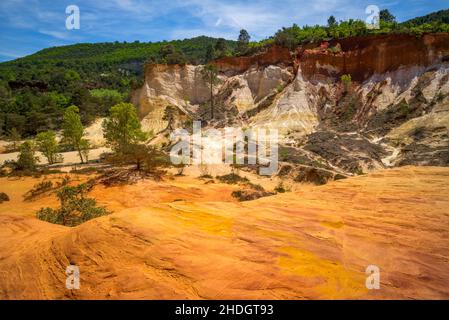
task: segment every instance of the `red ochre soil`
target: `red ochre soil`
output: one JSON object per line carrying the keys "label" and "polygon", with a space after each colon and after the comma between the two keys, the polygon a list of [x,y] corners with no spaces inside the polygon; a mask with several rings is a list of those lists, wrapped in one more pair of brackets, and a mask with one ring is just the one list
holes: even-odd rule
{"label": "red ochre soil", "polygon": [[339,77],[343,74],[350,74],[353,80],[362,82],[375,74],[384,74],[401,68],[420,67],[426,67],[449,60],[449,33],[434,33],[424,35],[420,37],[404,34],[351,37],[345,39],[333,40],[329,43],[330,47],[340,44],[342,51],[336,54],[318,48],[306,50],[298,48],[297,53],[298,61],[305,79],[312,79],[331,76]]}
{"label": "red ochre soil", "polygon": [[[449,60],[449,33],[431,33],[419,37],[414,35],[400,34],[362,36],[333,40],[329,42],[313,43],[298,47],[293,55],[287,48],[276,46],[269,47],[266,51],[251,56],[227,57],[213,61],[220,71],[233,74],[244,72],[253,66],[279,65],[300,67],[303,77],[308,80],[320,80],[332,77],[337,79],[344,74],[350,74],[353,81],[362,82],[376,74],[384,74],[401,68],[420,67],[426,67]],[[341,46],[341,52],[333,53],[326,49],[337,45]]]}
{"label": "red ochre soil", "polygon": [[[23,202],[22,197],[39,179],[29,178],[18,180],[0,179],[0,190],[9,194],[11,201],[0,204],[0,299],[393,299],[449,299],[449,168],[423,167],[402,167],[329,183],[323,186],[299,185],[298,190],[243,203],[236,202],[229,194],[237,187],[218,183],[209,185],[193,177],[182,177],[157,183],[148,179],[133,185],[106,188],[98,185],[89,194],[115,213],[72,228],[46,223],[35,218],[34,213],[39,207],[57,205],[54,195],[43,196],[32,202]],[[78,291],[65,289],[65,269],[70,263],[80,267],[81,287]],[[365,285],[367,265],[377,265],[382,273],[380,290],[368,290]]]}

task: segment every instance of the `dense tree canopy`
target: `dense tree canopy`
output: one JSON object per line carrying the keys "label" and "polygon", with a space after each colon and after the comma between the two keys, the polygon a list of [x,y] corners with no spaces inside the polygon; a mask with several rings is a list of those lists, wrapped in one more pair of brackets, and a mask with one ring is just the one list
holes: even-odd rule
{"label": "dense tree canopy", "polygon": [[236,41],[206,37],[166,42],[150,43],[135,42],[131,43],[88,43],[48,48],[26,57],[0,64],[0,135],[6,136],[15,127],[23,137],[33,136],[42,131],[61,129],[62,117],[66,108],[71,105],[78,106],[82,123],[86,125],[99,116],[106,116],[110,107],[121,102],[129,102],[131,89],[141,85],[143,76],[143,65],[146,60],[155,63],[204,63],[216,57],[206,54],[210,47],[217,47],[219,56],[229,55],[236,46]]}

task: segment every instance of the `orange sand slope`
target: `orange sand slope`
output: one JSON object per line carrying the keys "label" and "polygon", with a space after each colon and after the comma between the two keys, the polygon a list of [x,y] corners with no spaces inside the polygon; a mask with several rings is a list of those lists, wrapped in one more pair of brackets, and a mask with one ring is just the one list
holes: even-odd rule
{"label": "orange sand slope", "polygon": [[[158,183],[149,180],[130,186],[106,188],[97,185],[91,193],[100,203],[109,207],[114,213],[73,228],[54,225],[37,220],[33,212],[42,206],[57,204],[53,195],[30,202],[22,202],[22,196],[38,179],[12,180],[0,179],[0,190],[9,194],[11,201],[0,204],[0,299],[99,299],[326,299],[364,299],[391,298],[398,299],[421,298],[432,299],[449,298],[449,168],[421,167],[403,167],[331,183],[321,187],[301,186],[300,190],[244,203],[235,202],[229,195],[236,187],[220,184],[205,184],[201,180],[185,177]],[[79,265],[81,273],[81,290],[66,290],[65,285],[65,267],[71,263]],[[381,286],[379,290],[367,290],[365,284],[367,265],[377,265],[381,271]]]}

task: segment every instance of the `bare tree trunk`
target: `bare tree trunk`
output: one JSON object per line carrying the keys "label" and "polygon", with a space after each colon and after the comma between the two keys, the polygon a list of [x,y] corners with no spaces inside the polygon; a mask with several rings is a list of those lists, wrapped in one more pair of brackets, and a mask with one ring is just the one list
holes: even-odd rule
{"label": "bare tree trunk", "polygon": [[211,119],[214,119],[214,102],[213,89],[213,85],[212,78],[211,76],[211,81],[210,85],[211,93],[210,91],[211,97]]}
{"label": "bare tree trunk", "polygon": [[80,147],[76,148],[78,149],[78,153],[81,160],[81,163],[84,164],[83,156],[82,155],[81,148]]}

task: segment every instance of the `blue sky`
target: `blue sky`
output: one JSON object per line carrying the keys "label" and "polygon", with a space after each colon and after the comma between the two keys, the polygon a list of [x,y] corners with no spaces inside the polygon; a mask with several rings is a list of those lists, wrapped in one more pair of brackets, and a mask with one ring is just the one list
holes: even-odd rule
{"label": "blue sky", "polygon": [[[401,21],[442,9],[449,9],[449,0],[282,0],[274,1],[261,0],[135,0],[0,0],[0,61],[5,61],[33,53],[43,48],[82,42],[130,41],[138,40],[142,42],[190,38],[195,36],[204,35],[236,39],[241,28],[247,29],[254,40],[259,40],[272,35],[280,28],[295,23],[299,25],[325,24],[329,15],[334,15],[339,20],[353,18],[366,19],[365,8],[369,5],[377,5],[380,9],[387,8]],[[80,30],[66,30],[65,21],[68,16],[65,12],[67,6],[74,4],[80,8],[81,24]]]}

